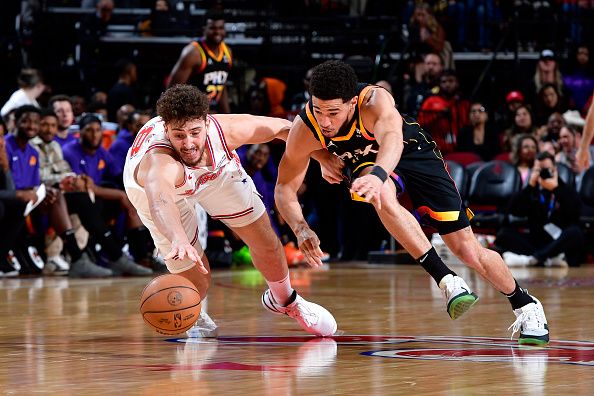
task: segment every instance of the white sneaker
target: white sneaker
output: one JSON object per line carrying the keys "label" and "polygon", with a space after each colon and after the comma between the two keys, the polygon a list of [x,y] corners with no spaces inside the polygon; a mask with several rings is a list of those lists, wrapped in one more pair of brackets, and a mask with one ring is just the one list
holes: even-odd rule
{"label": "white sneaker", "polygon": [[303,329],[308,332],[315,335],[324,337],[333,335],[337,329],[337,324],[334,318],[330,312],[321,306],[307,301],[297,294],[295,289],[290,299],[289,305],[283,306],[277,303],[269,289],[262,294],[262,305],[269,311],[275,314],[284,314],[296,320]]}
{"label": "white sneaker", "polygon": [[196,322],[186,333],[189,338],[216,338],[218,334],[218,327],[205,311],[201,311],[199,318]]}
{"label": "white sneaker", "polygon": [[461,277],[448,274],[439,282],[439,288],[443,291],[447,304],[446,309],[449,315],[452,319],[456,319],[463,315],[467,311],[479,300],[478,296],[472,292],[470,288]]}
{"label": "white sneaker", "polygon": [[562,253],[557,256],[546,259],[545,263],[544,264],[545,267],[568,267],[568,263],[565,260],[565,255],[566,254]]}
{"label": "white sneaker", "polygon": [[516,321],[507,329],[512,331],[512,340],[515,333],[519,330],[520,334],[518,342],[523,345],[546,345],[549,341],[549,330],[544,310],[539,300],[531,296],[535,301],[513,311],[516,316]]}
{"label": "white sneaker", "polygon": [[41,272],[45,275],[64,275],[68,273],[70,266],[68,262],[60,255],[48,257],[46,262]]}
{"label": "white sneaker", "polygon": [[537,264],[538,260],[532,256],[522,255],[511,252],[507,251],[509,252],[504,252],[502,256],[504,261],[508,267],[515,267],[528,266]]}

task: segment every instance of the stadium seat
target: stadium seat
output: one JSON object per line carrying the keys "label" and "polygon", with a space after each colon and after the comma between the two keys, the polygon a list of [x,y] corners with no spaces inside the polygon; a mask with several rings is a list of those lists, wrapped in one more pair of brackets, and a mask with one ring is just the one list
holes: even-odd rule
{"label": "stadium seat", "polygon": [[454,152],[445,154],[444,159],[448,161],[452,161],[462,165],[466,166],[470,164],[478,162],[482,162],[481,157],[477,154],[473,152]]}
{"label": "stadium seat", "polygon": [[465,199],[467,190],[467,180],[466,171],[464,167],[460,164],[456,162],[447,160],[446,163],[447,169],[450,175],[454,181],[463,199]]}
{"label": "stadium seat", "polygon": [[500,161],[490,161],[479,167],[473,174],[470,184],[468,194],[469,207],[475,212],[475,216],[472,220],[472,224],[480,228],[486,228],[490,230],[494,230],[504,223],[506,209],[511,197],[521,189],[521,179],[520,175],[514,166],[506,162]]}

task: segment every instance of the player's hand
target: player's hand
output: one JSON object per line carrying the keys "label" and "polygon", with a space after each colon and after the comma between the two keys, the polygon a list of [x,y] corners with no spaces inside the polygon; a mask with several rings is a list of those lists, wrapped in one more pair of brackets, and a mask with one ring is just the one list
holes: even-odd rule
{"label": "player's hand", "polygon": [[581,147],[577,149],[576,158],[576,164],[579,169],[580,172],[585,170],[590,166],[591,158],[590,153],[588,149],[582,149]]}
{"label": "player's hand", "polygon": [[195,248],[188,242],[178,243],[174,241],[172,245],[171,251],[163,258],[166,260],[172,259],[175,260],[182,260],[186,257],[196,263],[200,272],[204,274],[208,274],[208,271],[201,260],[200,256]]}
{"label": "player's hand", "polygon": [[303,254],[308,264],[313,267],[318,267],[323,265],[321,258],[323,257],[323,253],[320,247],[320,241],[316,234],[306,225],[300,225],[295,231],[299,248]]}
{"label": "player's hand", "polygon": [[365,199],[365,202],[376,202],[379,210],[381,207],[381,201],[380,194],[383,184],[383,182],[375,175],[368,174],[363,176],[359,177],[353,181],[350,191],[356,193],[361,197]]}
{"label": "player's hand", "polygon": [[325,153],[321,159],[320,157],[320,164],[322,176],[328,183],[333,184],[338,184],[342,182],[343,178],[342,170],[345,166],[344,161],[334,155],[329,153],[327,150],[323,150],[326,154]]}

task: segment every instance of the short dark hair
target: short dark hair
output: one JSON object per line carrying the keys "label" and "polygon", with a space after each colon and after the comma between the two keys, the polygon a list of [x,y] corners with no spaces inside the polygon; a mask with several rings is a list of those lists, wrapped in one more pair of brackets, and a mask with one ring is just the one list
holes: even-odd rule
{"label": "short dark hair", "polygon": [[23,88],[31,88],[38,84],[43,82],[42,77],[38,70],[30,68],[26,68],[21,70],[19,75],[17,79],[18,85]]}
{"label": "short dark hair", "polygon": [[538,161],[542,161],[548,159],[550,159],[552,162],[554,166],[555,164],[555,158],[551,153],[547,151],[544,151],[537,154],[536,158]]}
{"label": "short dark hair", "polygon": [[101,126],[101,120],[96,115],[92,114],[87,114],[83,116],[82,116],[80,120],[78,122],[80,132],[81,131],[88,125],[92,123],[99,123]]}
{"label": "short dark hair", "polygon": [[310,94],[322,100],[342,99],[343,103],[348,101],[357,95],[357,88],[358,78],[353,68],[349,65],[341,61],[335,60],[330,60],[316,66],[312,69],[312,74],[310,82]]}
{"label": "short dark hair", "polygon": [[52,108],[46,108],[41,111],[41,118],[48,117],[52,116],[50,117],[58,118],[56,114],[53,110]]}
{"label": "short dark hair", "polygon": [[157,102],[156,106],[158,115],[162,118],[165,123],[178,123],[182,124],[190,120],[197,119],[206,119],[209,108],[209,102],[208,97],[194,86],[183,84],[177,84],[163,92]]}
{"label": "short dark hair", "polygon": [[15,121],[18,122],[21,117],[26,113],[35,113],[40,115],[42,111],[38,108],[32,105],[24,105],[15,109]]}
{"label": "short dark hair", "polygon": [[66,95],[58,94],[60,95],[55,95],[50,98],[48,103],[48,107],[53,108],[53,105],[55,102],[66,101],[70,103],[72,106],[72,101],[70,97]]}
{"label": "short dark hair", "polygon": [[118,60],[115,65],[115,68],[117,72],[120,77],[130,72],[130,71],[135,65],[135,63],[128,59],[124,58]]}

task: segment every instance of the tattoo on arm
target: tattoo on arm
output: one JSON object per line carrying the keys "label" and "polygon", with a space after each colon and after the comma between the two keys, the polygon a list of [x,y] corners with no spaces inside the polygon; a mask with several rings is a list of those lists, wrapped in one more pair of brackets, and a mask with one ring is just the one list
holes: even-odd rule
{"label": "tattoo on arm", "polygon": [[166,205],[169,203],[166,199],[163,193],[159,193],[159,194],[156,200],[155,198],[154,204],[160,206]]}

